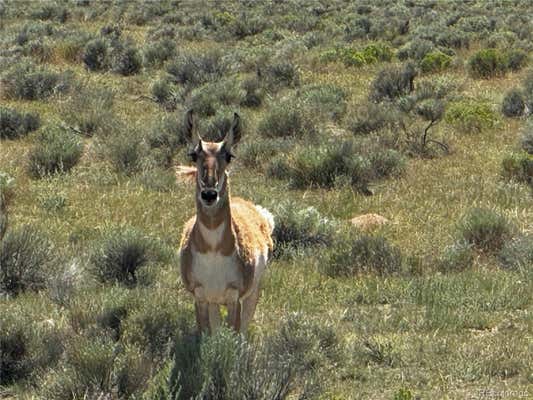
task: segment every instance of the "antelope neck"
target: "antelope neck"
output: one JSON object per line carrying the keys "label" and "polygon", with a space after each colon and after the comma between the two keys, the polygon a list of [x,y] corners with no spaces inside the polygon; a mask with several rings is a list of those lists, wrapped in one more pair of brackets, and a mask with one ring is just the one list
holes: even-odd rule
{"label": "antelope neck", "polygon": [[195,246],[199,252],[203,253],[211,251],[219,252],[225,255],[231,255],[235,247],[235,238],[232,229],[232,224],[229,192],[227,186],[223,192],[223,198],[220,199],[220,203],[217,208],[207,213],[197,196],[196,202],[197,206],[197,222],[194,229]]}

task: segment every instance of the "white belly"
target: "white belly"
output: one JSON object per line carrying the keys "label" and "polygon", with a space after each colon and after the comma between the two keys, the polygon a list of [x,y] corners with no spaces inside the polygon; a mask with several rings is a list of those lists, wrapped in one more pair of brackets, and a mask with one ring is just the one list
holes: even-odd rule
{"label": "white belly", "polygon": [[194,252],[192,263],[192,275],[195,282],[198,286],[194,293],[196,298],[201,301],[212,303],[225,304],[238,300],[238,290],[232,289],[228,287],[238,288],[242,286],[242,277],[238,266],[238,262],[235,255],[227,256],[215,252],[199,253]]}

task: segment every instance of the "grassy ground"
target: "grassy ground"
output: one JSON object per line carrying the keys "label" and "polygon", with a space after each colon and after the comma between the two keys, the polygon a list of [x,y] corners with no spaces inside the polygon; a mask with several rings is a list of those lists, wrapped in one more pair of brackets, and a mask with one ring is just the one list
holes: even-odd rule
{"label": "grassy ground", "polygon": [[[364,273],[351,277],[330,278],[318,272],[316,257],[310,254],[272,261],[263,283],[263,291],[251,330],[254,335],[267,335],[279,330],[279,321],[295,312],[337,333],[341,356],[322,365],[317,373],[325,378],[322,399],[450,399],[487,398],[479,390],[509,391],[497,398],[533,398],[533,284],[530,273],[500,269],[497,257],[476,251],[473,266],[463,272],[441,273],[433,265],[444,249],[456,240],[460,220],[473,206],[494,209],[509,219],[521,233],[533,233],[533,203],[528,185],[503,181],[500,174],[502,157],[516,148],[525,120],[499,116],[496,126],[479,133],[463,133],[442,121],[437,127],[437,136],[445,137],[451,148],[451,154],[435,158],[409,158],[404,175],[371,183],[374,196],[365,196],[350,187],[296,190],[238,162],[232,167],[231,193],[272,208],[289,198],[302,207],[315,206],[324,217],[345,220],[360,214],[378,213],[393,222],[376,232],[400,248],[403,254],[417,259],[411,272],[388,276]],[[184,221],[193,214],[193,187],[182,182],[165,191],[154,191],[142,184],[139,175],[128,177],[114,172],[107,162],[94,155],[95,138],[84,139],[85,149],[80,163],[68,174],[32,180],[26,172],[27,154],[35,142],[35,133],[23,139],[0,141],[0,169],[16,179],[13,200],[9,208],[10,230],[27,224],[40,228],[53,241],[54,251],[63,260],[74,260],[83,270],[92,247],[109,227],[130,226],[176,250]],[[192,322],[192,301],[184,291],[175,260],[156,269],[152,285],[127,290],[118,286],[100,284],[83,271],[84,281],[65,306],[52,301],[48,290],[0,299],[0,313],[20,315],[37,327],[49,324],[65,334],[70,347],[76,338],[91,338],[80,321],[93,319],[105,302],[119,292],[133,302],[161,304]],[[110,86],[114,91],[116,116],[142,128],[161,113],[155,103],[137,96],[147,95],[158,71],[146,70],[131,77],[86,71],[81,64],[53,58],[49,62],[50,68],[74,70],[75,78],[89,85]],[[317,50],[298,59],[302,85],[333,83],[348,93],[348,112],[366,98],[372,79],[384,65],[372,65],[357,69],[340,64],[316,65]],[[461,83],[461,95],[485,99],[498,111],[505,89],[520,84],[526,72],[510,73],[501,78],[478,80],[470,78],[462,65],[447,72],[448,77]],[[60,122],[59,97],[41,101],[3,99],[1,105],[25,111],[39,111],[44,125]],[[0,387],[0,397],[21,399],[44,398],[39,385],[54,378],[45,367],[36,378]],[[148,26],[125,26],[122,34],[143,45]],[[66,23],[69,28],[98,32],[103,23],[99,20],[85,22],[73,20]],[[253,129],[269,107],[264,105],[257,109],[243,111]],[[217,42],[206,39],[180,43],[183,48],[215,47]],[[57,210],[46,207],[46,199],[63,198],[66,205]],[[4,32],[26,17],[22,16],[5,22]],[[254,129],[242,142],[259,139]],[[472,48],[460,55],[464,61],[476,48]],[[403,387],[414,397],[399,397]],[[144,352],[142,343],[131,339]],[[134,326],[127,334],[135,335]]]}

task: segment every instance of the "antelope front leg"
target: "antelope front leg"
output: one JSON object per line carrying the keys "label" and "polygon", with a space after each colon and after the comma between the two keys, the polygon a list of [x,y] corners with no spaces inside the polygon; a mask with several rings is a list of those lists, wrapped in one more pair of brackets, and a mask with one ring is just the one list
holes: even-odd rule
{"label": "antelope front leg", "polygon": [[240,332],[241,322],[241,305],[238,299],[237,300],[228,304],[227,307],[228,312],[227,317],[227,324],[230,326],[238,333]]}
{"label": "antelope front leg", "polygon": [[197,300],[195,300],[195,308],[196,318],[198,329],[201,333],[208,332],[209,328],[209,312],[208,303]]}

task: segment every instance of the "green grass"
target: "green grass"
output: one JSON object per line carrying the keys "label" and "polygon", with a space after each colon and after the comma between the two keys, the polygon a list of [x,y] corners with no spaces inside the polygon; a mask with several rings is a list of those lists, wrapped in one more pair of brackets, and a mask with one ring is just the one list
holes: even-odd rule
{"label": "green grass", "polygon": [[[321,62],[321,54],[335,47],[363,49],[377,40],[357,39],[352,46],[336,28],[343,11],[322,14],[313,32],[325,33],[324,43],[302,51],[305,25],[296,12],[275,16],[265,32],[236,39],[240,33],[207,24],[205,36],[192,37],[198,26],[178,24],[177,54],[200,54],[213,50],[228,53],[229,67],[223,78],[237,85],[254,78],[264,99],[257,107],[229,106],[239,111],[245,126],[242,142],[247,145],[247,156],[232,163],[231,192],[273,210],[288,202],[302,211],[311,206],[322,217],[351,231],[348,220],[359,214],[378,213],[392,222],[373,233],[401,251],[402,265],[387,275],[363,268],[329,277],[321,263],[337,249],[323,244],[289,252],[292,256],[273,259],[264,278],[262,293],[250,332],[250,340],[266,341],[283,333],[280,323],[298,315],[294,338],[309,344],[307,357],[298,364],[314,363],[316,373],[296,378],[290,400],[316,380],[321,399],[466,399],[484,389],[523,391],[533,396],[532,346],[533,316],[533,272],[531,267],[502,268],[500,254],[471,247],[466,268],[439,268],[445,250],[458,242],[460,222],[475,208],[492,210],[511,223],[516,239],[531,233],[533,221],[532,193],[526,183],[502,179],[502,159],[518,151],[524,120],[498,116],[506,91],[523,81],[528,71],[511,72],[491,79],[475,79],[469,76],[467,59],[483,46],[483,35],[471,34],[471,49],[456,50],[451,67],[430,77],[450,79],[457,88],[451,99],[458,111],[435,127],[435,137],[446,137],[451,154],[430,158],[407,157],[403,174],[370,182],[371,197],[349,185],[291,188],[288,181],[265,177],[265,162],[282,151],[289,153],[296,148],[311,152],[327,140],[336,144],[353,138],[347,127],[351,114],[368,99],[371,82],[382,68],[396,64],[394,55],[355,67],[343,62]],[[28,173],[28,154],[39,142],[42,128],[14,140],[0,140],[0,169],[15,179],[10,193],[8,233],[30,224],[49,238],[54,262],[40,292],[25,291],[14,297],[0,296],[0,306],[1,340],[10,329],[23,328],[29,357],[23,356],[24,379],[0,383],[0,397],[11,399],[71,398],[70,393],[97,397],[102,392],[140,396],[166,386],[173,367],[175,344],[194,330],[193,305],[180,280],[176,253],[184,222],[194,213],[193,187],[187,183],[167,183],[173,171],[157,161],[147,137],[166,111],[150,99],[153,82],[165,77],[166,64],[150,67],[132,76],[86,71],[81,60],[60,51],[68,37],[49,37],[53,54],[42,67],[54,72],[70,70],[76,83],[113,94],[113,106],[92,137],[76,137],[84,147],[78,163],[67,173],[33,179]],[[97,280],[91,265],[91,255],[108,233],[127,228],[149,238],[163,255],[143,266],[142,284],[126,286]],[[312,104],[299,127],[313,126],[314,135],[304,132],[286,140],[268,136],[287,136],[287,131],[258,133],[258,128],[277,105],[299,97]],[[57,93],[45,100],[2,99],[2,106],[25,113],[38,113],[43,128],[61,126],[65,107],[75,116],[77,101],[68,101],[68,95]],[[111,7],[92,19],[79,17],[89,9],[70,5],[75,12],[62,26],[98,36],[101,28],[117,20],[118,7]],[[291,63],[298,72],[298,85],[272,85],[268,77],[257,77],[257,67],[273,65],[280,61]],[[161,23],[159,17],[149,17],[144,25],[123,24],[121,37],[130,39],[141,52],[150,46],[148,31]],[[107,154],[134,137],[139,140],[139,163],[125,169]],[[0,20],[0,39],[8,38],[32,13],[24,11]],[[241,6],[228,2],[227,10],[209,9],[205,15],[219,14],[237,22]],[[185,163],[185,148],[178,136],[172,144],[173,163]],[[335,344],[331,357],[314,340],[330,340],[329,332],[334,332]],[[200,12],[189,4],[177,12],[200,22]],[[401,46],[389,30],[380,39],[393,50]],[[178,125],[185,104],[179,104],[178,111],[164,116]],[[449,14],[447,3],[434,5]],[[411,25],[421,29],[420,21],[413,18]],[[179,98],[187,89],[177,84]],[[514,248],[506,241],[507,258]],[[528,14],[519,7],[510,14]],[[263,13],[261,6],[254,5],[253,12]]]}

